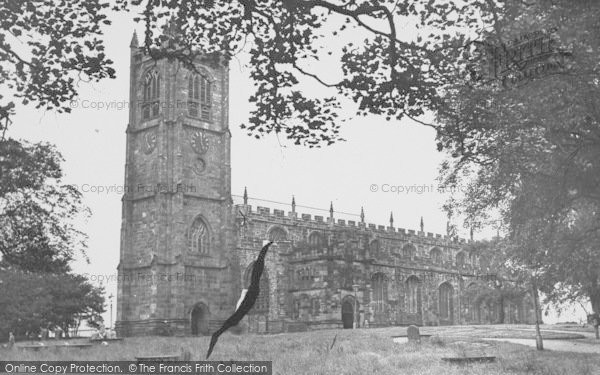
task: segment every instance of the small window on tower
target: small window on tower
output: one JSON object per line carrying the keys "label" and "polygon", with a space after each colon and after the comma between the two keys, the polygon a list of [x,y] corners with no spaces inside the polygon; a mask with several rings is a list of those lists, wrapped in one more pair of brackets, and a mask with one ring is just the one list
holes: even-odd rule
{"label": "small window on tower", "polygon": [[206,76],[198,74],[192,74],[189,76],[188,87],[188,111],[190,116],[199,118],[204,121],[211,121],[211,100],[212,84]]}
{"label": "small window on tower", "polygon": [[156,71],[151,71],[146,74],[144,81],[143,101],[142,106],[142,119],[145,120],[159,116],[160,102],[160,77]]}

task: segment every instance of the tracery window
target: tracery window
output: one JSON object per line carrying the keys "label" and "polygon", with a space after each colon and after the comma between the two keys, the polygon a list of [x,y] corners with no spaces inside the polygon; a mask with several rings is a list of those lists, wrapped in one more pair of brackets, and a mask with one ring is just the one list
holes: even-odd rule
{"label": "tracery window", "polygon": [[308,240],[310,247],[315,248],[320,248],[324,246],[324,243],[323,238],[320,233],[316,232],[312,232],[314,233],[311,233]]}
{"label": "tracery window", "polygon": [[277,227],[273,227],[269,232],[268,237],[269,241],[277,242],[284,241],[287,239],[287,235],[285,231],[281,228]]}
{"label": "tracery window", "polygon": [[160,102],[160,77],[158,73],[154,70],[147,72],[144,78],[143,100],[142,107],[142,119],[145,120],[159,116]]}
{"label": "tracery window", "polygon": [[464,252],[460,251],[456,256],[456,266],[461,267],[465,265],[465,256]]}
{"label": "tracery window", "polygon": [[436,264],[441,264],[442,262],[442,252],[438,247],[434,247],[430,252],[430,257],[433,263]]}
{"label": "tracery window", "polygon": [[383,312],[385,308],[385,305],[388,299],[387,280],[386,276],[382,273],[377,273],[372,276],[373,300],[375,307],[375,312]]}
{"label": "tracery window", "polygon": [[412,276],[407,279],[406,283],[407,297],[406,301],[407,303],[407,312],[413,314],[419,313],[420,293],[420,281],[416,276]]}
{"label": "tracery window", "polygon": [[209,252],[210,241],[208,228],[202,219],[196,218],[193,223],[190,229],[189,234],[189,250],[192,252],[202,254],[208,254]]}
{"label": "tracery window", "polygon": [[441,319],[451,319],[452,315],[453,305],[453,294],[454,288],[448,283],[446,282],[439,286],[439,314]]}
{"label": "tracery window", "polygon": [[320,312],[320,300],[319,298],[315,298],[313,301],[312,314],[314,315],[318,315]]}
{"label": "tracery window", "polygon": [[406,244],[403,248],[402,251],[404,257],[411,259],[415,255],[416,251],[416,249],[414,245],[410,244]]}
{"label": "tracery window", "polygon": [[374,240],[370,242],[369,246],[370,254],[373,255],[378,253],[380,249],[380,244],[379,240]]}
{"label": "tracery window", "polygon": [[205,121],[210,121],[211,117],[211,101],[212,83],[206,76],[198,74],[190,74],[188,81],[188,111],[190,116],[197,117]]}

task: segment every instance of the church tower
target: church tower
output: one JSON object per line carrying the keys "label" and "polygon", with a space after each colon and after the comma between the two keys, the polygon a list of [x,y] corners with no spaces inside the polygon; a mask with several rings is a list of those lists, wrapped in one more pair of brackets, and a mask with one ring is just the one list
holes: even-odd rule
{"label": "church tower", "polygon": [[218,59],[198,58],[189,70],[181,63],[164,59],[156,61],[144,54],[134,33],[131,46],[129,123],[126,132],[125,192],[122,199],[122,221],[117,303],[116,329],[121,336],[160,334],[209,334],[234,311],[235,303],[232,252],[234,246],[231,191],[230,134],[228,126],[228,98],[229,76],[228,64]]}

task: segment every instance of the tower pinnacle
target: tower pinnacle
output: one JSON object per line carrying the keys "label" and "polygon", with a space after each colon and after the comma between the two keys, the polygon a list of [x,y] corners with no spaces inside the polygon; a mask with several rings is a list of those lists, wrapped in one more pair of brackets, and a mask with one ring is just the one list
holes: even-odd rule
{"label": "tower pinnacle", "polygon": [[134,30],[130,44],[130,48],[136,48],[139,46],[138,35],[137,37],[137,32]]}

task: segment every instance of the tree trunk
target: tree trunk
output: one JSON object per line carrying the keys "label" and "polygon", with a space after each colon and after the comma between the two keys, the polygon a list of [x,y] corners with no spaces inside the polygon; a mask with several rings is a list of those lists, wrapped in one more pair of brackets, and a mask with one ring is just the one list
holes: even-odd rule
{"label": "tree trunk", "polygon": [[538,291],[535,282],[532,282],[532,286],[534,302],[535,310],[535,315],[536,337],[536,347],[539,351],[543,350],[543,340],[542,338],[539,323],[540,325],[540,308],[539,304]]}
{"label": "tree trunk", "polygon": [[505,318],[504,304],[505,300],[504,296],[499,290],[499,296],[498,300],[499,306],[498,323],[500,324],[504,324]]}
{"label": "tree trunk", "polygon": [[595,338],[600,341],[599,323],[600,325],[600,291],[596,291],[596,293],[591,293],[590,297],[590,301],[592,306],[592,311],[593,315],[597,318],[595,320],[593,319],[592,323],[594,327],[595,334]]}

